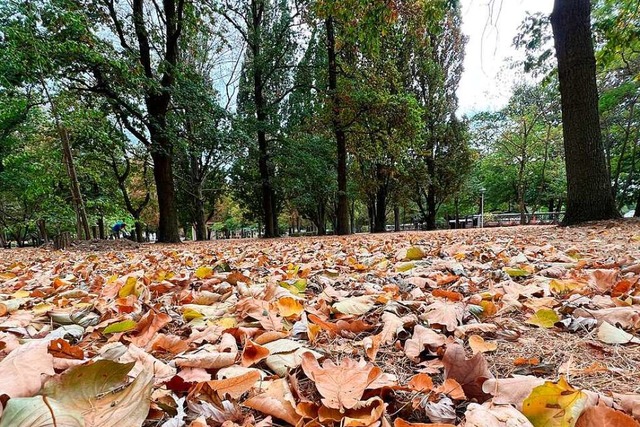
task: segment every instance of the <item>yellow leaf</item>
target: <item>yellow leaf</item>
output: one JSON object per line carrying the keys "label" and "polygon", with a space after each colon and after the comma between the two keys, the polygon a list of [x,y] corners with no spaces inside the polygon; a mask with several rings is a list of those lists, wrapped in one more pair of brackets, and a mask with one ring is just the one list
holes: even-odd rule
{"label": "yellow leaf", "polygon": [[307,279],[294,279],[284,282],[280,282],[280,286],[290,291],[292,294],[297,295],[305,292],[307,284]]}
{"label": "yellow leaf", "polygon": [[[237,326],[237,320],[233,317],[225,317],[216,320],[212,323],[218,326],[220,326],[226,329],[233,328]],[[198,317],[202,317],[202,315],[193,309],[192,311],[197,314],[196,319]],[[186,316],[185,314],[185,318],[186,320]]]}
{"label": "yellow leaf", "polygon": [[26,298],[30,296],[30,292],[25,290],[21,290],[17,291],[10,296],[15,299]]}
{"label": "yellow leaf", "polygon": [[575,389],[570,386],[562,376],[557,384],[547,381],[544,384],[534,388],[530,395],[524,400],[522,412],[527,417],[534,427],[573,427],[584,409],[588,398],[584,392]]}
{"label": "yellow leaf", "polygon": [[212,277],[214,271],[213,268],[206,266],[201,266],[195,270],[195,276],[199,279],[206,279]]}
{"label": "yellow leaf", "polygon": [[136,291],[137,278],[135,277],[128,277],[125,283],[121,288],[118,294],[120,298],[125,298],[130,295],[132,294],[136,294],[136,296],[140,296],[139,295]]}
{"label": "yellow leaf", "polygon": [[551,292],[557,295],[563,295],[571,292],[577,289],[583,288],[581,284],[575,281],[567,280],[551,280],[549,286],[550,292]]}
{"label": "yellow leaf", "polygon": [[299,316],[303,312],[304,308],[303,304],[299,301],[291,297],[283,297],[277,300],[276,305],[281,316],[286,318],[295,316]]}
{"label": "yellow leaf", "polygon": [[136,328],[137,324],[135,321],[129,319],[111,324],[103,330],[103,334],[107,334],[114,333],[124,332],[132,330]]}
{"label": "yellow leaf", "polygon": [[523,277],[528,276],[532,273],[526,269],[518,268],[504,267],[503,270],[504,271],[511,277]]}
{"label": "yellow leaf", "polygon": [[530,318],[526,322],[526,323],[544,328],[550,328],[554,326],[560,319],[556,312],[551,309],[540,309]]}
{"label": "yellow leaf", "polygon": [[41,303],[34,306],[33,309],[34,314],[38,314],[37,315],[46,313],[50,311],[55,307],[53,304],[47,303]]}
{"label": "yellow leaf", "polygon": [[195,319],[204,317],[203,314],[193,309],[189,308],[184,310],[183,315],[183,316],[187,321]]}
{"label": "yellow leaf", "polygon": [[425,253],[418,247],[412,247],[408,249],[407,248],[406,259],[407,259],[411,261],[421,260],[425,257]]}
{"label": "yellow leaf", "polygon": [[415,263],[413,262],[404,262],[396,264],[396,271],[401,272],[405,272],[410,270],[414,268],[415,267]]}

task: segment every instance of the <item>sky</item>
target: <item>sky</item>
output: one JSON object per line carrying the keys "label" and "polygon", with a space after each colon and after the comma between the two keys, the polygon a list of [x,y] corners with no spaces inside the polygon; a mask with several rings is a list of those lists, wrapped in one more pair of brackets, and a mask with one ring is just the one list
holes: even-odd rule
{"label": "sky", "polygon": [[[458,91],[459,105],[459,115],[471,115],[475,112],[498,109],[505,105],[510,95],[510,88],[517,77],[513,71],[507,69],[508,58],[519,54],[511,44],[517,33],[517,29],[525,17],[527,11],[532,13],[539,12],[550,14],[553,8],[553,0],[462,0],[463,32],[469,37],[464,64],[464,70]],[[490,11],[493,3],[493,12]]]}

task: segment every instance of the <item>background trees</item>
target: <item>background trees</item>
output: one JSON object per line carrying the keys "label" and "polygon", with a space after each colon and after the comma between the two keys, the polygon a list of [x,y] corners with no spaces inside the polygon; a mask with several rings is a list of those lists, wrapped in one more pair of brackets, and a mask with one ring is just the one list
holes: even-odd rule
{"label": "background trees", "polygon": [[[21,244],[46,241],[50,235],[70,230],[80,238],[105,237],[115,220],[128,219],[137,241],[156,231],[159,242],[178,242],[182,234],[204,241],[215,230],[258,229],[267,238],[305,230],[319,234],[400,229],[407,223],[430,229],[445,225],[444,219],[478,213],[480,188],[486,188],[487,210],[520,212],[521,222],[530,221],[532,212],[568,210],[569,223],[597,216],[608,217],[640,205],[640,98],[637,7],[633,1],[594,1],[591,27],[587,2],[565,14],[561,0],[554,18],[561,67],[554,62],[550,19],[539,14],[526,19],[514,44],[525,52],[523,77],[505,108],[461,118],[456,97],[465,50],[459,3],[444,0],[380,2],[317,0],[254,0],[194,1],[48,0],[44,2],[7,2],[0,6],[0,239]],[[595,57],[574,84],[591,78],[589,110],[571,101],[582,101],[563,62],[568,31],[582,31],[583,54],[590,55],[591,33],[595,38]],[[589,130],[592,151],[575,148],[586,138],[570,125],[573,111],[582,123],[588,110],[591,125],[600,123],[603,144],[598,145],[598,129]],[[558,80],[563,93],[564,111],[558,99]],[[601,94],[596,112],[594,81]],[[598,166],[583,167],[585,161],[597,161]],[[585,192],[585,181],[598,190]]]}

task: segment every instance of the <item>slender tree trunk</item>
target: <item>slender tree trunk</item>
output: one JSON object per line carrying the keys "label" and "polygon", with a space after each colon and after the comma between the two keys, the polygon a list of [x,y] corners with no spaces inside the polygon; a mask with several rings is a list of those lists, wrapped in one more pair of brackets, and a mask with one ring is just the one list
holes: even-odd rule
{"label": "slender tree trunk", "polygon": [[401,231],[400,220],[400,207],[397,205],[395,205],[393,210],[394,216],[394,231],[397,232]]}
{"label": "slender tree trunk", "polygon": [[325,27],[327,35],[328,68],[329,84],[329,89],[332,106],[332,124],[336,140],[337,148],[337,183],[338,187],[336,217],[336,229],[335,231],[337,235],[345,235],[349,234],[349,207],[347,189],[347,159],[346,136],[340,120],[341,105],[337,87],[337,73],[338,75],[335,35],[334,22],[332,15],[325,20]]}
{"label": "slender tree trunk", "polygon": [[105,238],[105,233],[104,216],[101,214],[98,219],[99,237],[99,239],[104,240]]}
{"label": "slender tree trunk", "polygon": [[427,210],[426,214],[426,224],[427,230],[436,230],[436,218],[437,212],[436,195],[435,197],[436,189],[435,185],[433,182],[435,178],[435,161],[432,154],[426,160],[428,174],[431,178],[428,187],[428,191],[426,195]]}
{"label": "slender tree trunk", "polygon": [[590,22],[591,0],[555,0],[554,10],[551,17],[558,67],[561,98],[566,169],[567,169],[567,207],[564,224],[573,224],[585,221],[616,218],[620,215],[616,209],[606,163],[600,125],[598,107],[598,97],[595,74],[596,68]]}

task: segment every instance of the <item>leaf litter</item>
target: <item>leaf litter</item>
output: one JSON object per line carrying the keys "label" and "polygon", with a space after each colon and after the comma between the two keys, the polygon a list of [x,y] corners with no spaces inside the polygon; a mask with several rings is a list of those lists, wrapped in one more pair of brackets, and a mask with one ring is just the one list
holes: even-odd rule
{"label": "leaf litter", "polygon": [[285,239],[132,246],[91,242],[63,252],[45,248],[3,251],[0,270],[0,425],[139,426],[422,426],[519,426],[550,427],[603,425],[604,420],[617,420],[611,425],[640,426],[640,336],[640,222],[614,221],[569,228],[539,227]]}

